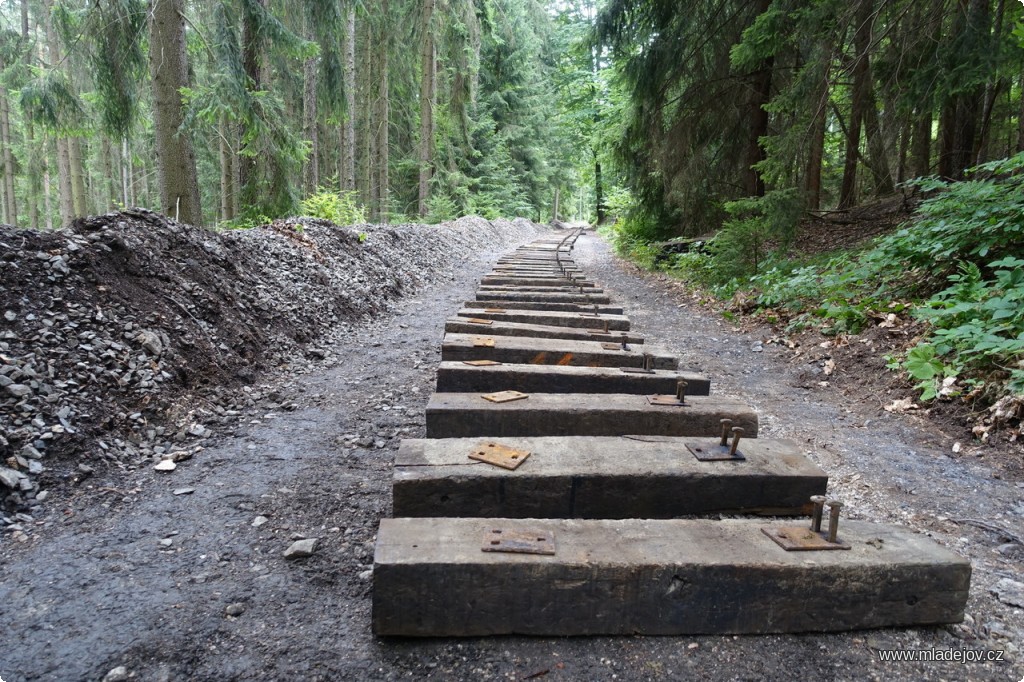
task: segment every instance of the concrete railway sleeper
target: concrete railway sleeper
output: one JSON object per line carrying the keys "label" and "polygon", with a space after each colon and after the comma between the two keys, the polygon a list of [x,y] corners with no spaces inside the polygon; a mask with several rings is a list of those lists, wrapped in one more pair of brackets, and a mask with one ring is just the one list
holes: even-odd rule
{"label": "concrete railway sleeper", "polygon": [[[677,358],[650,349],[611,296],[586,276],[570,256],[582,229],[532,242],[499,259],[472,300],[446,322],[436,392],[427,403],[427,439],[403,440],[396,456],[393,484],[394,518],[381,520],[374,560],[373,628],[376,635],[423,636],[642,634],[676,635],[785,633],[953,623],[962,621],[970,584],[971,564],[927,538],[890,525],[839,519],[842,502],[825,497],[828,476],[791,441],[758,438],[758,414],[738,399],[719,396],[700,372],[680,371]],[[747,517],[709,519],[709,514]]]}

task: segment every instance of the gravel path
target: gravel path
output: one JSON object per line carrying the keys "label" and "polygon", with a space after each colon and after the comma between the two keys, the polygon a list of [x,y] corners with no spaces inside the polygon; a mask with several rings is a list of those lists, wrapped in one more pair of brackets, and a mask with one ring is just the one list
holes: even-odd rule
{"label": "gravel path", "polygon": [[[297,404],[291,413],[269,408],[232,436],[215,442],[168,474],[145,470],[92,477],[71,498],[50,500],[57,522],[34,533],[31,542],[2,548],[0,675],[4,680],[100,680],[118,666],[137,680],[356,680],[439,679],[649,680],[656,679],[774,680],[1018,680],[1024,667],[1013,647],[1024,639],[1024,610],[998,601],[989,591],[1002,579],[1022,580],[1022,549],[981,528],[952,519],[981,519],[1022,533],[1022,485],[993,478],[984,464],[952,460],[907,418],[888,415],[876,404],[849,404],[826,389],[797,389],[800,368],[783,349],[768,345],[756,353],[759,337],[735,333],[726,322],[688,306],[677,286],[621,263],[590,233],[578,242],[576,259],[625,306],[637,330],[713,378],[713,392],[741,395],[761,413],[764,435],[793,437],[833,476],[832,493],[848,502],[853,516],[908,525],[973,558],[975,570],[967,623],[962,626],[822,635],[747,637],[494,638],[455,640],[376,640],[369,631],[372,553],[377,520],[390,512],[391,462],[400,437],[423,437],[425,403],[431,390],[444,319],[467,299],[499,253],[481,253],[478,260],[397,305],[392,315],[339,337],[330,354],[309,374],[280,377],[249,390],[277,404]],[[879,663],[878,649],[1005,651],[1004,662]],[[313,557],[288,561],[280,555],[297,538],[319,538]]]}

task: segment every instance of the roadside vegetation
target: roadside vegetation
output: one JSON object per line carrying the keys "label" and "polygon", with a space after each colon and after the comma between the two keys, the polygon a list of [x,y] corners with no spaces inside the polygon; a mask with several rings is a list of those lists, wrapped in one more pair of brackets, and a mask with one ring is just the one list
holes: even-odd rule
{"label": "roadside vegetation", "polygon": [[812,326],[827,336],[857,334],[872,325],[891,325],[900,317],[919,321],[922,331],[903,352],[889,355],[889,368],[904,373],[915,383],[921,400],[964,397],[979,406],[1024,398],[1024,153],[1011,158],[971,168],[963,181],[945,181],[934,178],[917,179],[908,186],[924,196],[912,218],[897,229],[855,248],[807,256],[790,247],[793,235],[781,231],[753,207],[748,200],[725,207],[732,216],[718,235],[695,250],[663,257],[659,246],[635,239],[627,221],[610,231],[619,252],[648,268],[663,270],[722,300],[743,301],[742,310],[759,313],[792,333]]}

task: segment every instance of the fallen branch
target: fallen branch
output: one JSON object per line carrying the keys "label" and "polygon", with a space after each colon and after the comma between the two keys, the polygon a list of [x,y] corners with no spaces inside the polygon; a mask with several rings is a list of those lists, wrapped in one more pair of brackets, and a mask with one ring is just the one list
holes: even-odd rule
{"label": "fallen branch", "polygon": [[973,519],[950,519],[955,523],[962,525],[964,524],[971,525],[984,529],[997,534],[1018,544],[1024,545],[1024,538],[1002,527],[983,520]]}

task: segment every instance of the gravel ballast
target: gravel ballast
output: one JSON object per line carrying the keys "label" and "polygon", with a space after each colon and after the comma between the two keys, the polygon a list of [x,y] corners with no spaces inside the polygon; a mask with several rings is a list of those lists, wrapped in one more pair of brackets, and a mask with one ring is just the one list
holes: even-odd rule
{"label": "gravel ballast", "polygon": [[[46,233],[0,226],[0,524],[12,525],[37,512],[51,484],[81,482],[105,466],[132,468],[153,465],[172,471],[171,463],[192,457],[213,434],[246,418],[245,412],[265,396],[236,390],[251,386],[267,369],[286,369],[300,358],[326,359],[333,339],[388,309],[397,300],[432,282],[450,279],[452,268],[484,246],[499,248],[524,241],[544,229],[524,219],[488,221],[474,216],[443,225],[368,225],[340,227],[319,219],[292,219],[249,230],[218,232],[181,224],[150,211],[135,209],[77,220],[70,229]],[[272,409],[295,409],[271,398]]]}

